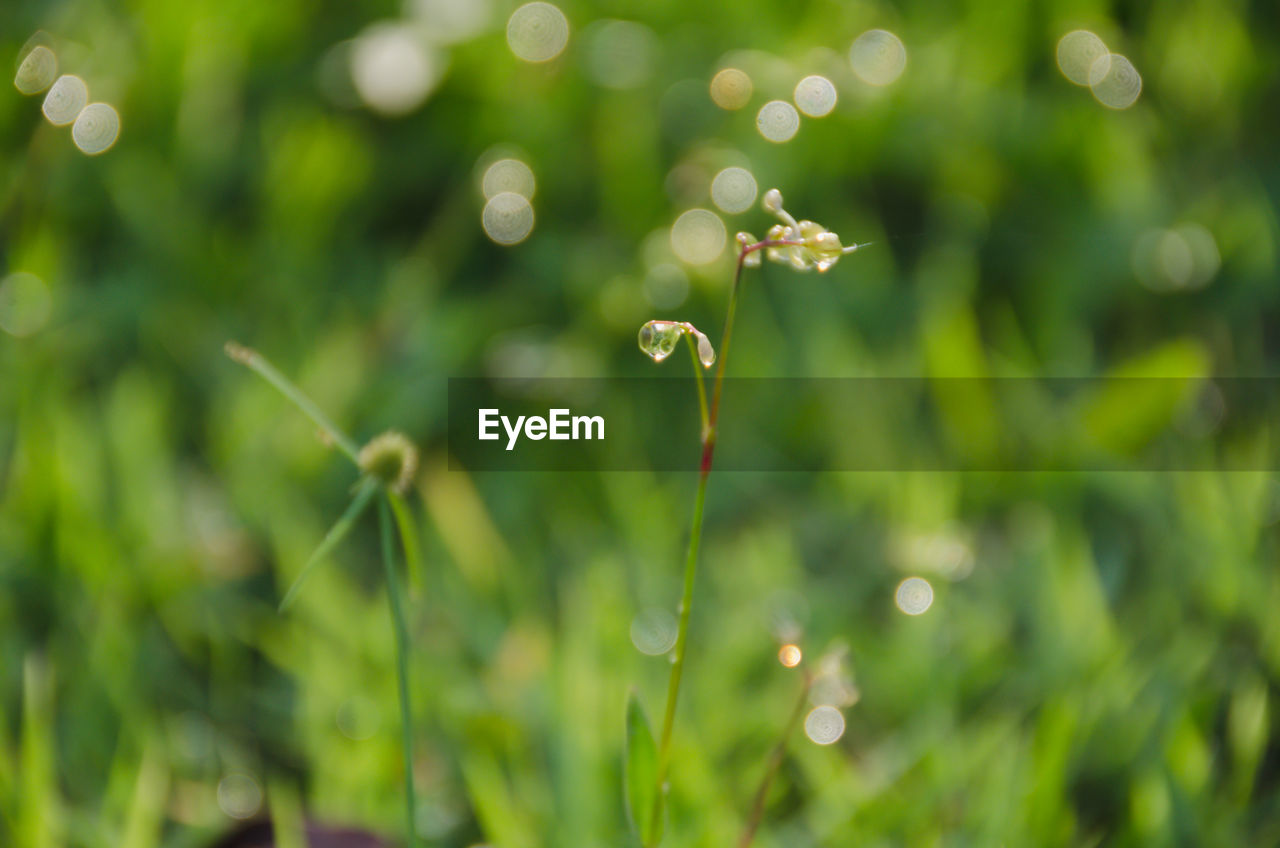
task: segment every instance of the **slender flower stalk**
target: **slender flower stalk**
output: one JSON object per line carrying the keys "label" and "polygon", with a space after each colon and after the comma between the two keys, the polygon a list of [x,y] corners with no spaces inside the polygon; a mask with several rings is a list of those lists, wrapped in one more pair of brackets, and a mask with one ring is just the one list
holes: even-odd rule
{"label": "slender flower stalk", "polygon": [[801,690],[788,720],[770,755],[765,772],[755,795],[747,823],[739,840],[738,848],[748,848],[752,842],[761,822],[769,790],[785,756],[789,741],[804,716],[813,682],[813,676],[806,672]]}
{"label": "slender flower stalk", "polygon": [[659,362],[670,353],[675,341],[658,349],[652,328],[659,324],[663,331],[686,333],[692,349],[694,335],[699,336],[699,349],[694,356],[703,422],[701,433],[701,458],[679,611],[677,638],[674,646],[662,726],[657,745],[656,784],[644,848],[655,848],[661,838],[672,735],[685,661],[701,538],[708,479],[713,466],[721,399],[744,268],[760,266],[761,253],[772,261],[790,265],[793,269],[826,271],[843,255],[857,250],[862,245],[843,246],[836,234],[811,221],[798,221],[782,207],[782,196],[776,188],[765,194],[762,207],[782,221],[770,229],[767,239],[758,241],[747,233],[739,233],[735,240],[739,247],[709,406],[698,364],[709,367],[709,357],[698,355],[706,338],[688,323],[651,321],[641,329],[641,349]]}
{"label": "slender flower stalk", "polygon": [[403,591],[396,567],[395,545],[392,531],[393,517],[406,558],[411,561],[417,557],[418,547],[403,497],[417,469],[417,450],[404,435],[391,431],[379,435],[361,447],[330,420],[313,401],[258,352],[233,342],[227,342],[224,349],[227,355],[260,375],[313,421],[331,443],[337,446],[362,474],[351,503],[345,512],[331,528],[287,591],[280,605],[281,613],[289,608],[314,570],[348,534],[370,503],[378,501],[380,540],[395,647],[398,697],[401,712],[406,814],[406,848],[413,848],[417,843],[414,823],[416,804],[413,769],[413,739],[409,667],[410,645]]}
{"label": "slender flower stalk", "polygon": [[[670,745],[679,693],[684,669],[689,626],[701,539],[707,484],[713,462],[721,395],[736,311],[744,262],[754,252],[788,243],[764,241],[742,247],[737,260],[710,403],[702,431],[702,451],[689,545],[684,574],[682,598],[679,607],[678,629],[669,679],[663,722],[658,744],[657,781],[650,832],[659,833],[664,806],[666,782],[670,761]],[[702,386],[702,376],[695,367],[700,391]],[[645,848],[654,848],[656,841]]]}

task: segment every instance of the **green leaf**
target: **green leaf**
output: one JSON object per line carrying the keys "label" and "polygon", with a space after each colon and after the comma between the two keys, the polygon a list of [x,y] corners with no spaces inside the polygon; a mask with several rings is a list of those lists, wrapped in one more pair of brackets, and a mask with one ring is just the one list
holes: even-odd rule
{"label": "green leaf", "polygon": [[316,566],[326,557],[349,532],[376,492],[378,487],[372,481],[366,481],[361,486],[346,511],[330,529],[320,544],[313,553],[287,592],[279,607],[279,612],[284,612],[291,606],[303,584],[308,580]]}
{"label": "green leaf", "polygon": [[661,835],[661,816],[654,807],[661,801],[655,798],[658,762],[657,749],[648,719],[634,691],[628,697],[626,720],[626,759],[624,773],[624,789],[627,805],[628,819],[633,831],[644,846],[656,845]]}

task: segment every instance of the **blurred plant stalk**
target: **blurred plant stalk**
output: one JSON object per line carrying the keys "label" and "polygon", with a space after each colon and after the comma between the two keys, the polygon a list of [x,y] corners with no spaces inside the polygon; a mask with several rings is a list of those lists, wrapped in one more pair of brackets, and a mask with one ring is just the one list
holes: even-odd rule
{"label": "blurred plant stalk", "polygon": [[410,487],[418,462],[416,449],[406,437],[393,430],[375,437],[362,447],[335,425],[306,394],[256,351],[229,340],[224,347],[227,356],[257,373],[312,420],[330,442],[337,447],[362,472],[350,505],[330,529],[287,591],[280,605],[281,613],[289,609],[305,582],[349,532],[375,497],[378,501],[379,535],[396,651],[398,699],[401,714],[406,810],[406,848],[417,845],[415,822],[416,799],[413,770],[413,739],[409,671],[409,641],[403,588],[396,568],[395,545],[392,529],[393,518],[406,559],[411,563],[417,559],[419,547],[404,495]]}

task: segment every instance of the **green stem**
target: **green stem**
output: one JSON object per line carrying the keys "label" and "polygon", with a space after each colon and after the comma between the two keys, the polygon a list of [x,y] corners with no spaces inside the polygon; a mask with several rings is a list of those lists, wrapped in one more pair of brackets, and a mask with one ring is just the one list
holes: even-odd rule
{"label": "green stem", "polygon": [[358,456],[359,446],[337,427],[319,408],[314,402],[258,352],[229,340],[223,348],[231,359],[244,365],[260,375],[313,421],[338,447],[354,463],[359,466]]}
{"label": "green stem", "polygon": [[402,723],[402,737],[405,775],[406,817],[406,848],[412,848],[416,844],[415,831],[415,819],[416,799],[414,785],[413,737],[410,698],[408,661],[409,641],[401,588],[395,568],[390,511],[386,499],[380,499],[379,504],[379,524],[389,603],[392,615],[396,649],[398,689]]}
{"label": "green stem", "polygon": [[738,844],[738,848],[749,848],[762,819],[766,800],[772,782],[782,763],[789,740],[804,715],[813,678],[807,675],[805,681],[794,708],[772,752],[762,779],[755,796],[750,816]]}
{"label": "green stem", "polygon": [[698,354],[696,344],[691,335],[685,334],[685,340],[687,341],[690,352],[697,386],[702,429],[700,438],[704,440],[710,425],[709,420],[705,383],[702,372],[703,366]]}
{"label": "green stem", "polygon": [[[702,434],[702,455],[684,578],[683,594],[679,610],[679,623],[659,744],[657,776],[650,832],[659,834],[664,805],[665,789],[670,761],[670,744],[684,667],[689,626],[702,530],[707,481],[712,467],[721,394],[732,334],[745,258],[751,253],[779,243],[767,241],[744,247],[738,256],[720,347],[711,403]],[[695,354],[695,373],[700,365]]]}

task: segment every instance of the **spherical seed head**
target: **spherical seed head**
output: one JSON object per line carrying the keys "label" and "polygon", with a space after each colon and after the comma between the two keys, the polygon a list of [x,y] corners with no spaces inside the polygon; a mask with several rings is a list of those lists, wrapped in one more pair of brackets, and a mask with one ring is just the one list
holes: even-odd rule
{"label": "spherical seed head", "polygon": [[373,438],[359,451],[358,463],[362,471],[399,493],[405,493],[411,485],[418,465],[418,456],[417,449],[409,439],[401,433],[394,431],[388,431]]}

